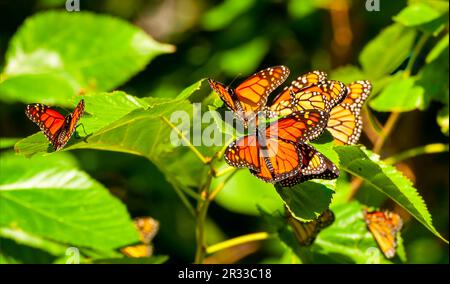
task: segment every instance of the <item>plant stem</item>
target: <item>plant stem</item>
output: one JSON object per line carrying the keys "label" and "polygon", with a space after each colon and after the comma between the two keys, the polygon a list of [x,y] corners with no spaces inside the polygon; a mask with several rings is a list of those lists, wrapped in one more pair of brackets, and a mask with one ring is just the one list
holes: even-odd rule
{"label": "plant stem", "polygon": [[183,203],[186,207],[189,212],[193,216],[195,216],[195,211],[192,205],[182,191],[177,185],[173,185],[173,187],[175,191]]}
{"label": "plant stem", "polygon": [[449,150],[449,144],[436,143],[434,144],[430,144],[410,149],[400,153],[392,156],[384,160],[385,163],[390,164],[395,164],[406,159],[420,155],[425,154],[439,153],[448,152]]}
{"label": "plant stem", "polygon": [[212,192],[209,196],[209,200],[211,201],[215,200],[214,199],[217,195],[224,187],[226,184],[231,178],[238,170],[236,168],[232,168],[233,170],[230,174],[230,175],[226,177],[224,181],[219,184]]}
{"label": "plant stem", "polygon": [[212,160],[208,157],[206,157],[198,151],[179,129],[174,125],[166,118],[163,116],[161,116],[161,119],[167,124],[174,130],[175,130],[179,137],[185,142],[188,147],[200,160],[203,164],[210,164],[208,163]]}
{"label": "plant stem", "polygon": [[205,232],[204,227],[206,220],[207,211],[210,203],[209,198],[209,190],[211,185],[212,177],[212,173],[210,173],[207,178],[207,180],[202,188],[200,194],[200,198],[197,203],[196,236],[196,251],[194,263],[199,264],[203,263],[206,251],[205,237],[204,234]]}
{"label": "plant stem", "polygon": [[215,253],[215,252],[239,245],[245,243],[263,240],[268,239],[270,235],[266,232],[256,232],[258,233],[254,233],[241,236],[224,241],[208,247],[205,251],[209,254]]}

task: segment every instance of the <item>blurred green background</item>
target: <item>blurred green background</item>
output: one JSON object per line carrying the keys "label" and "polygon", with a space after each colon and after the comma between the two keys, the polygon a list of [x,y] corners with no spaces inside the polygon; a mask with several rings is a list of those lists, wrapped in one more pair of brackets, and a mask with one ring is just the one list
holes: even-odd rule
{"label": "blurred green background", "polygon": [[[384,28],[392,23],[392,17],[396,15],[407,5],[407,1],[382,1],[379,11],[366,11],[366,1],[334,0],[290,1],[274,0],[232,0],[218,1],[196,0],[175,0],[153,1],[136,0],[80,1],[81,10],[110,15],[121,18],[141,28],[156,40],[176,46],[176,53],[158,56],[145,69],[123,85],[117,88],[135,96],[174,97],[183,89],[202,78],[209,77],[228,84],[237,77],[237,82],[260,69],[274,65],[287,65],[291,71],[291,79],[304,72],[318,69],[331,73],[348,65],[358,66],[358,57],[364,46]],[[170,262],[191,262],[195,248],[194,221],[157,168],[141,157],[119,153],[76,149],[75,154],[82,168],[124,202],[132,216],[149,215],[161,222],[160,230],[154,241],[155,253],[170,255]],[[448,153],[433,155],[423,155],[403,161],[400,168],[412,180],[424,199],[434,217],[435,228],[448,240],[449,224],[449,198]],[[443,105],[433,100],[425,111],[416,110],[404,113],[387,142],[382,156],[430,143],[448,143],[448,137],[444,135],[436,121],[436,115]],[[416,221],[404,214],[405,222],[403,236],[409,263],[449,263],[448,246],[434,236]],[[0,1],[0,69],[3,69],[8,41],[27,17],[41,11],[63,8],[65,1],[57,0],[23,1]],[[210,208],[207,229],[208,244],[251,232],[264,230],[260,217],[242,214],[213,203]],[[1,137],[25,137],[36,132],[36,128],[24,115],[24,103],[7,104],[2,102],[0,106],[0,119]],[[277,241],[268,241],[257,252],[245,258],[241,262],[276,262],[283,257],[283,250]],[[373,195],[365,195],[363,189],[358,197],[362,202],[390,208],[395,206],[389,201],[378,205]],[[389,113],[375,112],[378,119],[384,123]],[[370,140],[363,134],[360,143],[372,148]],[[437,78],[448,80],[448,59],[447,55],[447,74],[436,74]],[[428,44],[434,45],[437,40],[431,39]],[[426,58],[418,58],[419,63]]]}

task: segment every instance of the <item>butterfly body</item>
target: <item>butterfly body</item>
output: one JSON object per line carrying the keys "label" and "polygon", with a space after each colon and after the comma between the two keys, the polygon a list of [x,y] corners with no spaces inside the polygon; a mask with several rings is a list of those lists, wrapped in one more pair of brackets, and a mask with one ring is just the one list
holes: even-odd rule
{"label": "butterfly body", "polygon": [[52,145],[55,150],[60,150],[67,144],[74,132],[77,124],[84,112],[84,106],[85,108],[84,100],[81,100],[76,107],[73,112],[69,114],[65,117],[54,109],[52,109],[45,105],[41,104],[33,104],[27,105],[25,112],[29,119],[38,125],[43,132],[45,136]]}

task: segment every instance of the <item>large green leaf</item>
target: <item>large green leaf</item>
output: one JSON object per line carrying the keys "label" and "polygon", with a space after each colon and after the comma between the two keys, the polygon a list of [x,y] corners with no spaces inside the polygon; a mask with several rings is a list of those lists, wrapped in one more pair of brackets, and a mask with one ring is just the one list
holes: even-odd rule
{"label": "large green leaf", "polygon": [[138,235],[125,207],[100,184],[72,165],[71,159],[65,161],[68,154],[60,153],[47,157],[36,156],[30,159],[20,156],[16,156],[11,153],[2,155],[2,170],[0,174],[0,200],[2,213],[0,215],[0,227],[23,231],[52,240],[78,246],[88,247],[106,250],[121,247],[139,240]]}
{"label": "large green leaf", "polygon": [[431,216],[422,198],[409,180],[400,172],[393,167],[380,161],[378,157],[366,150],[367,154],[357,146],[339,146],[335,148],[340,157],[341,165],[341,170],[344,170],[355,176],[362,178],[369,185],[387,195],[406,210],[429,230],[438,237],[447,242],[436,230],[433,226]]}
{"label": "large green leaf", "polygon": [[39,101],[44,103],[70,105],[72,96],[84,90],[106,91],[114,88],[122,84],[148,64],[157,55],[173,51],[173,46],[158,43],[142,31],[126,22],[109,16],[98,15],[86,12],[72,13],[51,11],[39,14],[26,20],[11,40],[7,50],[5,67],[0,84],[0,99],[8,101],[21,101],[26,103]]}
{"label": "large green leaf", "polygon": [[369,77],[369,79],[376,79],[381,77],[384,75],[388,75],[392,72],[410,55],[410,51],[413,45],[416,33],[414,29],[405,27],[400,24],[393,24],[382,31],[371,41],[366,45],[360,54],[359,59],[360,62],[363,67],[364,71]]}

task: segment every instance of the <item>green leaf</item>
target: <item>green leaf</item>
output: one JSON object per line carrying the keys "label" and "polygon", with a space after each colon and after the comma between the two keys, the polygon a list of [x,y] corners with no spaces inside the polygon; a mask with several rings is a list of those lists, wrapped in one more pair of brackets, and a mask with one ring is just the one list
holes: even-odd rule
{"label": "green leaf", "polygon": [[428,64],[421,68],[417,75],[417,79],[416,84],[422,86],[425,91],[425,100],[433,100],[448,104],[449,100],[448,92],[449,88],[449,84],[448,75],[449,71],[448,56],[448,47],[447,51],[440,54],[437,59]]}
{"label": "green leaf", "polygon": [[416,33],[414,29],[405,27],[400,24],[393,24],[382,31],[371,41],[366,45],[360,54],[359,59],[364,71],[369,77],[369,79],[376,79],[381,77],[384,75],[388,75],[401,65],[400,64],[410,55],[411,49],[414,43]]}
{"label": "green leaf", "polygon": [[225,0],[220,4],[209,10],[204,14],[201,20],[202,25],[205,30],[213,31],[218,30],[224,28],[230,24],[238,17],[250,9],[254,6],[255,0],[239,1],[241,0]]}
{"label": "green leaf", "polygon": [[316,218],[329,207],[334,191],[325,185],[309,181],[287,188],[276,185],[277,192],[281,197],[291,213],[292,213],[294,217],[304,222],[310,221]]}
{"label": "green leaf", "polygon": [[439,40],[439,41],[428,54],[425,61],[427,62],[425,63],[430,63],[440,56],[445,50],[448,50],[449,42],[449,33],[447,33],[444,37]]}
{"label": "green leaf", "polygon": [[49,104],[57,103],[64,105],[70,105],[71,97],[82,91],[106,91],[114,88],[122,84],[147,65],[155,56],[173,51],[173,46],[162,44],[155,41],[144,32],[124,21],[108,16],[104,16],[86,12],[72,13],[52,11],[38,14],[26,20],[11,40],[7,51],[5,68],[2,75],[5,79],[0,83],[0,99],[10,101],[14,100],[28,103],[37,101]]}
{"label": "green leaf", "polygon": [[170,258],[167,256],[163,255],[159,255],[157,256],[146,257],[138,258],[125,258],[127,257],[120,258],[98,259],[91,261],[95,264],[160,264],[165,262]]}
{"label": "green leaf", "polygon": [[2,155],[2,170],[0,174],[0,199],[2,206],[2,213],[0,217],[0,227],[21,230],[51,240],[82,246],[103,249],[112,249],[124,246],[139,240],[135,227],[130,219],[125,207],[100,184],[75,167],[69,165],[71,161],[62,161],[66,155],[60,153],[51,157],[36,157],[29,159],[11,154]]}
{"label": "green leaf", "polygon": [[430,6],[423,2],[417,2],[409,5],[405,8],[397,15],[393,17],[395,21],[404,25],[408,27],[418,26],[434,20],[441,16],[441,13]]}
{"label": "green leaf", "polygon": [[[433,226],[431,216],[422,198],[409,180],[393,167],[378,160],[378,157],[366,150],[365,152],[356,146],[339,146],[334,148],[340,157],[341,165],[340,169],[348,172],[353,175],[361,178],[365,182],[388,196],[406,210],[429,230],[438,237],[447,242],[436,230]],[[369,157],[366,153],[370,155]]]}
{"label": "green leaf", "polygon": [[423,110],[428,105],[428,100],[425,100],[424,92],[425,92],[423,87],[416,85],[416,80],[410,77],[406,78],[402,78],[402,74],[398,74],[382,91],[379,95],[370,100],[370,107],[377,111],[384,112],[404,112],[419,109]]}

